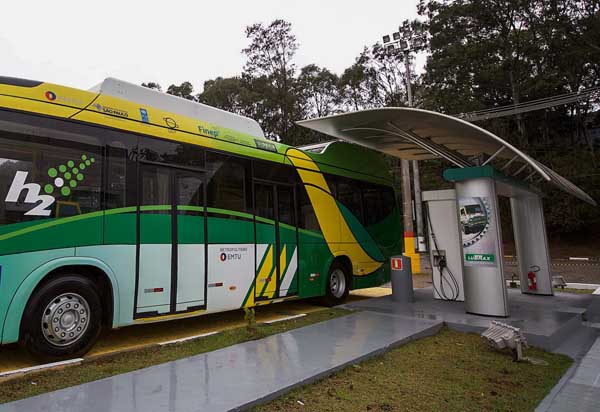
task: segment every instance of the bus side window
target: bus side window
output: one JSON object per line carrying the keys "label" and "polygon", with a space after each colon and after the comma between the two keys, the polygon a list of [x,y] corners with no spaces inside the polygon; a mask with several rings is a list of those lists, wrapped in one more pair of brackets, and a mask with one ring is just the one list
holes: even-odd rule
{"label": "bus side window", "polygon": [[[0,195],[4,201],[0,211],[0,224],[7,224],[52,217],[64,217],[59,211],[59,203],[72,206],[63,208],[66,217],[101,210],[102,149],[93,137],[82,134],[63,134],[60,128],[62,124],[56,121],[56,129],[40,129],[39,134],[0,132]],[[30,191],[35,201],[27,200],[26,196]]]}
{"label": "bus side window", "polygon": [[298,184],[297,187],[298,209],[298,228],[304,229],[312,231],[321,232],[317,217],[306,190],[303,184]]}
{"label": "bus side window", "polygon": [[137,138],[126,134],[105,135],[106,147],[107,174],[105,188],[105,210],[137,205]]}
{"label": "bus side window", "polygon": [[295,169],[291,166],[278,163],[257,160],[253,160],[253,178],[258,179],[278,182],[287,183],[295,183],[297,174],[295,173]]}
{"label": "bus side window", "polygon": [[356,217],[359,222],[364,223],[364,219],[362,207],[361,192],[358,182],[351,180],[352,179],[341,178],[337,183],[337,199]]}
{"label": "bus side window", "polygon": [[368,183],[363,183],[363,196],[365,219],[365,225],[368,226],[379,223],[387,218],[392,212],[395,207],[395,195],[392,188],[376,185]]}
{"label": "bus side window", "polygon": [[251,202],[251,186],[249,182],[250,175],[249,170],[249,161],[244,159],[211,152],[207,152],[208,187],[207,188],[208,197],[207,206],[209,207],[227,210],[250,213],[252,211]]}

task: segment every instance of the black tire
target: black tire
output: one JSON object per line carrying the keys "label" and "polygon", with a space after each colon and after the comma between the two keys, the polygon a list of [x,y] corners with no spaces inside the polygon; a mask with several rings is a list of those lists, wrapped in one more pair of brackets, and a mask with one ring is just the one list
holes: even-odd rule
{"label": "black tire", "polygon": [[[323,304],[330,307],[342,304],[346,301],[351,287],[351,277],[349,268],[340,261],[338,259],[332,263],[328,274],[325,295],[322,299]],[[340,285],[340,275],[343,276],[343,285]],[[336,288],[334,282],[339,282],[336,284],[341,286]]]}
{"label": "black tire", "polygon": [[[88,352],[96,341],[101,331],[102,319],[102,304],[95,285],[91,280],[77,274],[66,274],[49,281],[40,287],[31,297],[25,310],[22,323],[22,342],[31,354],[37,358],[46,361],[56,361],[78,357]],[[54,322],[58,328],[51,327]],[[71,333],[75,337],[68,337]]]}

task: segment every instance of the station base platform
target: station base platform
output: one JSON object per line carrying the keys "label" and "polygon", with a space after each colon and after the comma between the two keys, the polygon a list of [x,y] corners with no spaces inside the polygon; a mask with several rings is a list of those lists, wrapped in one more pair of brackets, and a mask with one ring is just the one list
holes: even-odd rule
{"label": "station base platform", "polygon": [[[453,329],[470,332],[482,332],[494,318],[465,314],[463,303],[434,300],[432,288],[415,290],[415,303],[397,304],[389,296],[353,301],[343,306],[357,311],[353,314],[211,352],[1,405],[2,412],[57,411],[85,411],[89,412],[128,411],[141,412],[168,411],[175,412],[244,410],[277,397],[294,388],[314,381],[343,368],[415,339],[435,334],[444,324]],[[579,399],[591,405],[600,401],[600,391],[596,388],[600,371],[597,362],[600,329],[590,325],[588,318],[595,320],[597,315],[592,309],[600,296],[559,293],[552,297],[525,295],[509,290],[511,316],[501,320],[522,329],[530,344],[571,356],[577,361],[571,377],[566,377],[539,407],[538,411],[558,411],[560,405],[568,405],[573,387],[588,394]],[[583,389],[580,381],[585,377],[592,383]]]}
{"label": "station base platform", "polygon": [[276,397],[292,388],[318,379],[346,366],[383,352],[387,348],[418,338],[435,334],[442,326],[442,322],[423,319],[400,319],[386,314],[369,312],[359,312],[353,314],[269,337],[232,346],[212,352],[163,364],[2,405],[0,409],[4,412],[58,411],[67,412],[159,412],[224,411],[243,410]]}

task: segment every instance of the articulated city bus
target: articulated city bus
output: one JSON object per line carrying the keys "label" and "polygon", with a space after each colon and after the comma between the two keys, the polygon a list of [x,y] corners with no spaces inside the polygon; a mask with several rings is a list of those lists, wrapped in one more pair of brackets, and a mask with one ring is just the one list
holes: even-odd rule
{"label": "articulated city bus", "polygon": [[0,77],[0,343],[22,342],[34,355],[51,360],[81,355],[91,348],[103,327],[116,328],[139,323],[172,319],[316,296],[331,305],[343,302],[351,289],[377,286],[389,280],[389,257],[402,251],[402,226],[388,166],[376,152],[340,141],[303,150],[266,140],[258,124],[250,119],[110,78],[89,92],[36,81]]}

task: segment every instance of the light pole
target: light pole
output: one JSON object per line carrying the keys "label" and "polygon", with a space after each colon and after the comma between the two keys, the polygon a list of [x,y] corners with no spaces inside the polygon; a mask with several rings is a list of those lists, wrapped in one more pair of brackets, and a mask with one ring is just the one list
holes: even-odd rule
{"label": "light pole", "polygon": [[[417,228],[417,235],[415,240],[415,238],[412,214],[413,209],[411,197],[410,168],[409,160],[401,159],[402,179],[402,188],[404,215],[404,227],[405,253],[411,257],[411,264],[414,273],[420,271],[420,258],[415,252],[417,251],[422,252],[426,251],[424,236],[419,166],[417,160],[412,161],[415,202],[415,213]],[[389,51],[394,51],[399,50],[403,52],[405,65],[407,94],[409,107],[413,107],[413,100],[411,82],[410,53],[424,48],[426,44],[426,37],[413,32],[410,27],[406,26],[401,28],[398,32],[393,33],[391,39],[389,35],[383,36],[383,43],[385,48]]]}

